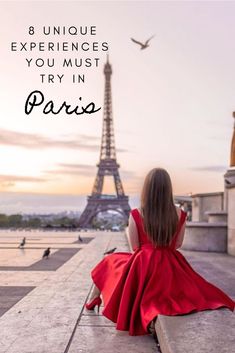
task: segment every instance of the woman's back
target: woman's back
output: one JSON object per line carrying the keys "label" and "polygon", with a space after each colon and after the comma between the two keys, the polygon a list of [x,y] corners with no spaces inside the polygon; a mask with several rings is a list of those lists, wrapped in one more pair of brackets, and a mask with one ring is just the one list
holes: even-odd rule
{"label": "woman's back", "polygon": [[186,217],[186,213],[181,210],[177,212],[174,204],[171,181],[167,172],[160,168],[154,168],[146,177],[141,198],[141,213],[137,208],[131,211],[129,226],[130,241],[133,253],[120,252],[109,255],[102,260],[92,271],[92,278],[96,286],[101,291],[104,304],[103,315],[117,324],[116,328],[120,330],[128,330],[130,335],[148,334],[148,327],[151,321],[159,315],[180,315],[196,311],[219,308],[225,306],[233,310],[234,302],[222,291],[206,281],[197,273],[193,270],[180,251],[175,250],[182,244]]}
{"label": "woman's back", "polygon": [[[130,243],[132,244],[132,239],[136,240],[136,237],[138,237],[138,244],[139,245],[135,244],[134,248],[142,247],[146,244],[152,245],[152,247],[157,248],[162,248],[169,247],[175,249],[176,244],[178,239],[179,241],[179,237],[181,234],[183,238],[185,222],[187,214],[182,210],[177,207],[176,206],[178,218],[178,223],[175,232],[172,236],[170,241],[167,245],[163,246],[154,245],[148,235],[145,231],[143,218],[141,214],[139,209],[134,209],[131,211],[131,215],[135,223],[136,228],[133,226],[131,230],[129,232]],[[182,244],[183,239],[180,239]]]}

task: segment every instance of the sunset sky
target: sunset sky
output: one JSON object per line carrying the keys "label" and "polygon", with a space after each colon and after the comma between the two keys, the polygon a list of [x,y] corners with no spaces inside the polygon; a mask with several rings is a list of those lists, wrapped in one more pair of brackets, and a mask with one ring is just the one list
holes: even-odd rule
{"label": "sunset sky", "polygon": [[[43,115],[39,106],[28,117],[24,111],[24,104],[30,92],[37,89],[43,92],[46,101],[53,100],[58,109],[64,100],[74,106],[80,103],[79,96],[86,105],[92,101],[99,107],[103,107],[104,89],[103,67],[107,52],[100,50],[102,41],[109,44],[109,56],[113,71],[112,80],[113,111],[117,157],[121,166],[120,173],[126,193],[133,197],[139,194],[145,172],[156,166],[165,167],[171,175],[175,194],[223,191],[223,175],[228,167],[233,126],[232,112],[235,108],[235,2],[121,1],[14,1],[0,1],[1,66],[0,93],[1,97],[0,116],[0,153],[1,157],[0,188],[1,195],[15,193],[27,194],[86,195],[91,192],[97,168],[102,128],[102,110],[92,115],[70,116],[62,113],[57,116]],[[99,51],[58,52],[20,51],[14,52],[10,50],[11,42],[31,42],[99,42]],[[96,26],[96,36],[43,35],[42,26],[76,26]],[[98,67],[66,68],[61,67],[62,59],[69,58],[100,58]],[[27,67],[26,58],[56,59],[56,67]],[[65,83],[40,83],[40,74],[65,74]],[[155,34],[148,49],[142,51],[129,38],[144,41]],[[85,83],[73,84],[70,80],[73,73],[85,75]],[[30,36],[27,29],[31,26],[35,27],[35,34]],[[108,182],[104,191],[112,192]]]}

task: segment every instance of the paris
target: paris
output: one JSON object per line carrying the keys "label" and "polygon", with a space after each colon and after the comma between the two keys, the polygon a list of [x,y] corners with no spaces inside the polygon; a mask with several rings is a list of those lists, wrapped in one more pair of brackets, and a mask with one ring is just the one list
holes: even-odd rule
{"label": "paris", "polygon": [[[62,1],[6,1],[1,2],[2,50],[0,70],[1,74],[0,135],[1,162],[0,189],[0,353],[235,353],[235,111],[235,50],[230,40],[235,32],[235,2],[223,1],[175,1]],[[81,26],[97,24],[97,36],[73,35],[75,28],[71,27],[71,34],[42,35],[43,26]],[[99,58],[99,67],[75,66],[75,58]],[[9,50],[10,40],[17,40],[14,51]],[[107,53],[101,46],[105,39],[110,45]],[[61,67],[66,57],[69,66]],[[35,32],[28,26],[35,25]]]}
{"label": "paris", "polygon": [[[74,115],[92,114],[98,112],[101,108],[102,107],[96,108],[95,102],[91,102],[83,106],[84,105],[76,105],[73,107],[65,101],[58,107],[56,108],[54,103],[53,100],[49,100],[44,106],[42,110],[42,113],[47,115],[48,114],[58,115],[62,112],[64,112],[68,115],[76,114]],[[42,106],[45,100],[44,94],[41,91],[37,90],[33,90],[29,95],[26,100],[25,105],[25,112],[27,115],[31,114],[35,107],[37,107]],[[83,97],[78,97],[79,101],[81,101]]]}

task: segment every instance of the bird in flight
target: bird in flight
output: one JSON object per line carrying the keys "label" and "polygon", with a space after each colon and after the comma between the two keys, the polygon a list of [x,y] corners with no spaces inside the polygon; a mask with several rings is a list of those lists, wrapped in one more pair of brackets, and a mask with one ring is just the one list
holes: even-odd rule
{"label": "bird in flight", "polygon": [[131,38],[132,41],[137,44],[140,45],[140,49],[142,50],[147,48],[148,46],[149,48],[149,44],[150,40],[154,37],[154,35],[152,36],[144,43],[138,41],[133,38]]}

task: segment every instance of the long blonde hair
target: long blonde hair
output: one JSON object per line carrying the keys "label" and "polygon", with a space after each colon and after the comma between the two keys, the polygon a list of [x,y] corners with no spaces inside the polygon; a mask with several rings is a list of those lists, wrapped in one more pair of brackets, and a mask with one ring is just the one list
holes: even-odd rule
{"label": "long blonde hair", "polygon": [[170,177],[167,171],[161,168],[154,168],[146,176],[141,196],[141,212],[143,219],[144,229],[152,243],[159,246],[165,246],[169,244],[176,230],[178,222],[178,217],[175,205],[173,200],[172,185]]}

